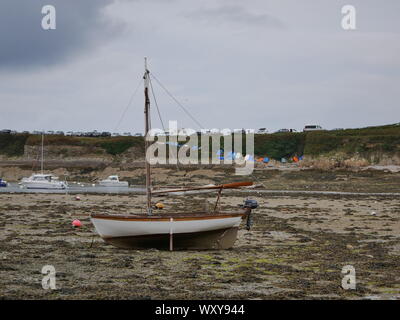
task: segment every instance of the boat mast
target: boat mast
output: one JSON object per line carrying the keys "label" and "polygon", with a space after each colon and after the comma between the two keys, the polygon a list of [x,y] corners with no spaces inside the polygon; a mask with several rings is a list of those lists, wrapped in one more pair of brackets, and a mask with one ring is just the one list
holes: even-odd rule
{"label": "boat mast", "polygon": [[150,215],[152,214],[151,201],[151,177],[150,164],[147,160],[146,157],[148,146],[147,135],[150,129],[149,120],[150,99],[149,98],[149,71],[147,68],[147,58],[144,59],[145,63],[144,85],[145,105],[144,111],[145,117],[145,132],[144,136],[145,140],[145,155],[146,177],[146,184],[147,206],[147,214]]}
{"label": "boat mast", "polygon": [[43,174],[43,170],[44,154],[44,149],[43,151],[44,145],[44,135],[42,132],[42,139],[41,154],[41,174]]}

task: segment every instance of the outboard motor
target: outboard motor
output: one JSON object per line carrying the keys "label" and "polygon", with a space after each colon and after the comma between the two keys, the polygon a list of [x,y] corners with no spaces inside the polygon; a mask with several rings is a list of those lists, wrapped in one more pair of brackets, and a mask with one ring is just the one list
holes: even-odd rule
{"label": "outboard motor", "polygon": [[256,200],[248,199],[246,199],[243,205],[241,205],[242,208],[246,208],[246,210],[248,213],[246,224],[246,229],[249,231],[253,223],[253,219],[251,214],[252,210],[252,209],[256,209],[258,206],[258,204]]}
{"label": "outboard motor", "polygon": [[255,200],[250,199],[246,199],[244,202],[244,203],[243,207],[245,208],[256,209],[258,206],[258,202]]}

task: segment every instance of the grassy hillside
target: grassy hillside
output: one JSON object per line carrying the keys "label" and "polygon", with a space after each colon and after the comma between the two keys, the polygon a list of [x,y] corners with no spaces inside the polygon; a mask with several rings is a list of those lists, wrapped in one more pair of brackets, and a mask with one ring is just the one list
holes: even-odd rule
{"label": "grassy hillside", "polygon": [[386,125],[388,126],[373,127],[354,129],[331,131],[312,132],[307,134],[305,144],[304,153],[308,155],[316,156],[324,154],[342,153],[350,155],[356,153],[363,155],[374,153],[395,153],[400,152],[400,125]]}
{"label": "grassy hillside", "polygon": [[[102,148],[109,154],[114,155],[121,154],[131,147],[136,147],[140,150],[144,150],[143,141],[143,137],[107,137],[101,138],[81,137],[54,135],[46,135],[44,141],[45,147],[52,146],[79,146],[91,148],[96,147]],[[30,146],[41,146],[41,135],[17,134],[0,134],[0,154],[11,157],[24,155],[24,149],[25,145]]]}
{"label": "grassy hillside", "polygon": [[[302,133],[280,133],[255,135],[255,144],[254,148],[256,156],[265,156],[279,160],[284,157],[288,158],[295,155],[299,156],[303,155],[314,157],[322,155],[346,154],[350,156],[357,154],[366,157],[373,153],[394,155],[400,152],[400,124],[375,127],[330,131],[321,131]],[[136,147],[138,151],[144,153],[143,137],[77,137],[69,136],[47,135],[45,139],[45,145],[62,147],[75,146],[86,147],[90,150],[96,148],[102,150],[111,155],[120,155],[132,147]],[[13,134],[0,134],[0,154],[11,157],[24,155],[24,146],[41,146],[41,135]]]}
{"label": "grassy hillside", "polygon": [[374,153],[395,154],[400,152],[400,124],[353,129],[296,133],[278,133],[266,135],[256,135],[255,140],[255,154],[259,156],[267,156],[271,158],[279,160],[283,157],[291,157],[295,155],[305,155],[314,157],[324,155],[345,154],[350,156],[357,154],[367,157]]}
{"label": "grassy hillside", "polygon": [[14,135],[6,134],[0,134],[0,154],[11,157],[18,156],[22,156],[24,153],[24,147],[29,136],[30,135],[24,134],[18,134]]}
{"label": "grassy hillside", "polygon": [[306,137],[306,133],[274,133],[276,134],[258,135],[255,136],[255,156],[267,156],[270,158],[279,160],[284,157],[287,158],[295,155],[299,156],[303,155],[305,146]]}

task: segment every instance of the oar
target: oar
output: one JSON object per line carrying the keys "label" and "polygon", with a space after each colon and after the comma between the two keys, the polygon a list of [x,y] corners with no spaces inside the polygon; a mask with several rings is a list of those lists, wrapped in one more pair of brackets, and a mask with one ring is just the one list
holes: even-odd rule
{"label": "oar", "polygon": [[175,189],[155,190],[151,192],[152,194],[163,193],[179,192],[195,190],[219,189],[229,189],[236,188],[253,185],[253,182],[236,182],[234,183],[224,184],[213,186],[192,187],[187,188]]}

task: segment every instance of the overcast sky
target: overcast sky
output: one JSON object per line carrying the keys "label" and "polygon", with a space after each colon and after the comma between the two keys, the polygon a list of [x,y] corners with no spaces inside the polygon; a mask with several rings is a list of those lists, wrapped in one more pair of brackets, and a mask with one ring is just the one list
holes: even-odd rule
{"label": "overcast sky", "polygon": [[[302,129],[305,124],[319,124],[328,129],[387,124],[400,121],[400,1],[396,0],[248,0],[168,0],[0,0],[0,129],[37,130],[143,132],[143,92],[141,87],[126,110],[128,104],[143,75],[143,57],[147,55],[150,70],[205,128],[256,128],[265,127],[270,131],[285,128]],[[178,120],[179,127],[199,128],[168,96],[157,83],[152,81],[163,121]],[[341,7],[351,3],[356,9],[356,30],[343,30]],[[56,9],[56,30],[42,30],[42,6],[52,4]],[[156,110],[152,109],[153,127],[160,127]]]}

